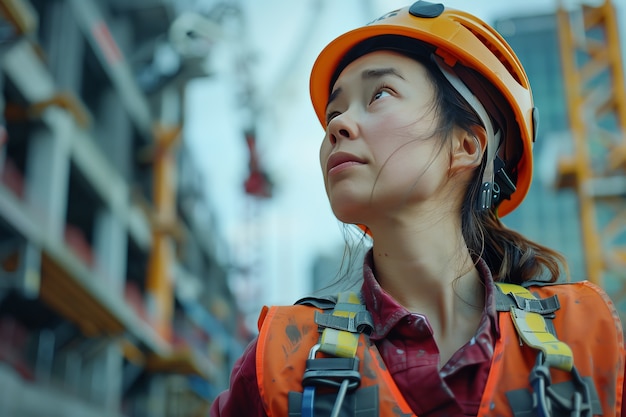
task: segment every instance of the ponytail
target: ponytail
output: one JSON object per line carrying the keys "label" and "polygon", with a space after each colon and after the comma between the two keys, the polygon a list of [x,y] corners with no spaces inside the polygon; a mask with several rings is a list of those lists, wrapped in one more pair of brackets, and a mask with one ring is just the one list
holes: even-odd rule
{"label": "ponytail", "polygon": [[[474,205],[477,181],[474,181],[468,190],[464,205],[462,209],[462,230],[465,241],[471,253],[474,258],[483,258],[486,262],[490,269],[495,281],[507,282],[519,284],[531,280],[540,280],[548,282],[554,282],[562,275],[569,277],[568,266],[565,257],[558,252],[547,247],[532,241],[521,234],[506,227],[501,221],[494,210],[477,211]],[[481,174],[478,169],[477,175]]]}

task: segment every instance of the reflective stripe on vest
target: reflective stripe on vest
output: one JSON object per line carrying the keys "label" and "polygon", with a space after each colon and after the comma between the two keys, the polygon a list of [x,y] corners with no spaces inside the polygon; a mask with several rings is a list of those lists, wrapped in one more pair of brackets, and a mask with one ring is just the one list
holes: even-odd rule
{"label": "reflective stripe on vest", "polygon": [[[617,313],[612,303],[601,289],[587,281],[568,284],[537,286],[531,287],[531,292],[541,299],[557,296],[562,308],[552,321],[559,339],[567,343],[573,353],[574,363],[582,376],[591,378],[598,389],[597,393],[604,417],[620,415],[623,383],[623,340],[621,327]],[[289,393],[301,393],[306,360],[310,350],[319,340],[318,327],[314,320],[314,307],[297,305],[264,309],[259,320],[259,334],[256,361],[258,385],[267,416],[287,416]],[[528,380],[538,355],[536,349],[522,346],[510,312],[499,312],[500,336],[496,342],[491,366],[479,410],[478,416],[514,416],[508,397],[519,403],[528,397],[523,394],[533,392]],[[413,416],[414,414],[401,394],[376,348],[365,335],[360,335],[357,356],[360,360],[361,385],[357,392],[365,388],[375,387],[377,392],[377,406],[381,416]],[[556,385],[571,380],[570,372],[556,370],[551,373],[551,382]]]}

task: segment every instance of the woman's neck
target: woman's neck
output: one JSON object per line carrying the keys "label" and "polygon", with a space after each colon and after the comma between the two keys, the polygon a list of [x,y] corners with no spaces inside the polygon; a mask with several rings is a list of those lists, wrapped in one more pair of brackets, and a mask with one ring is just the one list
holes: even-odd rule
{"label": "woman's neck", "polygon": [[443,337],[463,326],[468,326],[467,320],[470,316],[473,324],[480,316],[484,302],[484,289],[473,260],[465,243],[459,225],[441,221],[413,227],[384,228],[384,232],[374,231],[373,258],[376,276],[382,288],[410,311],[418,312],[427,316],[435,332]]}

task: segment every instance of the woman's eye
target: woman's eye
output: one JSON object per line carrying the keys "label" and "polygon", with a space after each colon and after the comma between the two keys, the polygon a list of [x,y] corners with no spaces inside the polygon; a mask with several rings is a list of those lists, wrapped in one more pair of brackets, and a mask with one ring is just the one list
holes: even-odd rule
{"label": "woman's eye", "polygon": [[329,112],[326,117],[326,122],[327,124],[333,119],[339,115],[340,115],[340,112],[336,111],[332,111],[334,112]]}
{"label": "woman's eye", "polygon": [[374,95],[372,99],[372,101],[374,101],[386,96],[390,96],[390,92],[388,90],[384,89],[379,89]]}

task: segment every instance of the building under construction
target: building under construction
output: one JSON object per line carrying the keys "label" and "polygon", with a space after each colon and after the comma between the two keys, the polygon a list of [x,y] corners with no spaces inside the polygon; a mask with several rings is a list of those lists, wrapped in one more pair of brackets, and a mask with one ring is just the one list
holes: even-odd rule
{"label": "building under construction", "polygon": [[202,191],[202,175],[180,135],[184,125],[184,93],[186,83],[194,78],[211,76],[205,65],[208,46],[219,31],[221,13],[200,15],[180,8],[182,2],[159,0],[4,0],[0,2],[0,72],[1,96],[0,174],[0,416],[206,416],[210,399],[227,384],[229,372],[248,335],[242,334],[236,304],[226,282],[229,265],[228,249],[215,232],[211,206]]}

